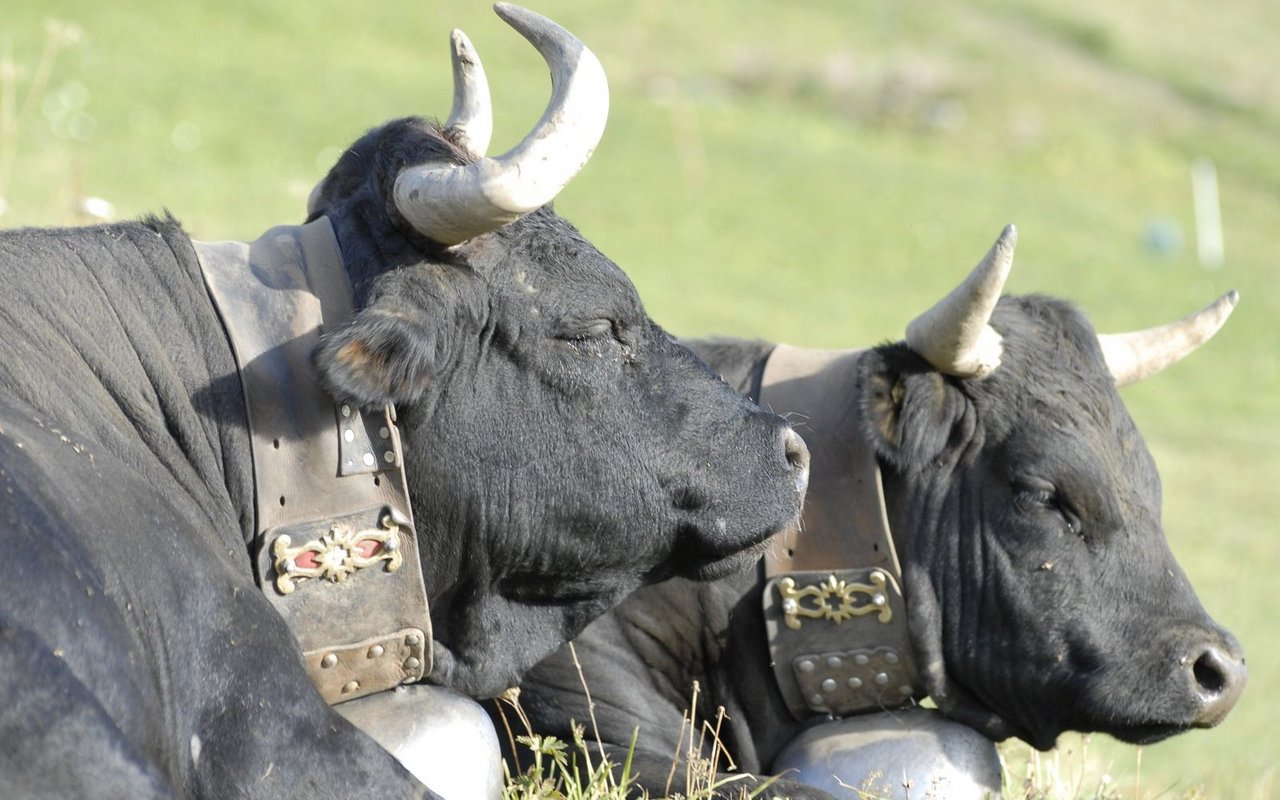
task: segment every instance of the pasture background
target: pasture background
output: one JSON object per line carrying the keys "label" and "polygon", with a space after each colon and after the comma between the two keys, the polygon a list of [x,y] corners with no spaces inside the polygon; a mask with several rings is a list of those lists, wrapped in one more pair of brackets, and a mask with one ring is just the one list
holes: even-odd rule
{"label": "pasture background", "polygon": [[[1142,750],[1141,793],[1265,798],[1277,792],[1280,737],[1276,733],[1280,547],[1274,523],[1280,477],[1280,334],[1280,38],[1272,0],[1209,3],[1192,0],[975,0],[968,2],[702,0],[543,0],[534,7],[578,33],[604,61],[612,86],[611,124],[592,162],[560,198],[557,207],[632,275],[654,317],[680,336],[727,333],[829,347],[863,345],[898,337],[909,318],[944,292],[983,254],[1005,222],[1017,222],[1022,237],[1009,290],[1060,294],[1080,303],[1103,331],[1165,323],[1236,287],[1242,303],[1226,329],[1199,354],[1154,380],[1125,389],[1126,400],[1163,470],[1166,525],[1173,548],[1210,611],[1246,645],[1252,678],[1242,703],[1224,725]],[[538,55],[480,2],[93,2],[10,0],[0,16],[0,45],[17,66],[18,105],[38,75],[47,17],[73,23],[82,35],[57,58],[46,86],[3,145],[16,147],[1,225],[80,222],[72,207],[83,195],[106,198],[123,218],[168,208],[199,238],[252,238],[270,225],[301,220],[306,195],[343,147],[368,127],[398,115],[447,113],[450,100],[447,33],[455,25],[469,32],[487,66],[498,118],[492,153],[506,150],[537,120],[549,92]],[[1197,260],[1188,168],[1199,156],[1213,160],[1220,182],[1226,259],[1218,269]],[[1096,738],[1089,752],[1123,784],[1132,779],[1136,750]]]}

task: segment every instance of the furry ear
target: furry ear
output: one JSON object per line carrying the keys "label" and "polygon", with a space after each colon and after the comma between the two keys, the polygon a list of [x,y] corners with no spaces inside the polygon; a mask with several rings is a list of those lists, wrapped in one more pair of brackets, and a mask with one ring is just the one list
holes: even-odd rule
{"label": "furry ear", "polygon": [[863,418],[878,454],[899,467],[928,466],[944,452],[956,434],[965,417],[966,399],[951,381],[905,347],[889,347],[873,350],[863,362],[862,390]]}
{"label": "furry ear", "polygon": [[412,402],[422,396],[430,384],[431,377],[445,361],[443,337],[422,309],[412,307],[384,295],[368,307],[362,310],[344,327],[323,337],[315,358],[324,388],[336,399],[351,400],[365,407]]}

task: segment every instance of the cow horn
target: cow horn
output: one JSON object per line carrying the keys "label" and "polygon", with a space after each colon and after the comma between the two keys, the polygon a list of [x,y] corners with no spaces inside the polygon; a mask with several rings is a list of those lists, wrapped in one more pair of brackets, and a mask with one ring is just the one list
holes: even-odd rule
{"label": "cow horn", "polygon": [[1098,339],[1107,365],[1117,386],[1121,386],[1138,381],[1155,374],[1185,357],[1216,334],[1231,314],[1239,299],[1238,291],[1231,290],[1208,306],[1180,320],[1158,327],[1121,334],[1099,334]]}
{"label": "cow horn", "polygon": [[496,158],[485,157],[467,165],[424,165],[403,169],[395,181],[394,198],[398,211],[425,236],[449,246],[499,228],[550,202],[585,164],[602,135],[608,111],[608,90],[604,70],[597,58],[577,38],[552,21],[515,5],[496,3],[495,12],[539,50],[551,70],[552,97],[541,119],[530,133],[510,151]]}
{"label": "cow horn", "polygon": [[1017,235],[1015,226],[1008,224],[985,257],[959,286],[930,309],[919,316],[907,326],[906,343],[917,353],[944,374],[965,378],[983,378],[991,374],[1000,364],[1002,353],[1002,338],[988,323],[1001,294],[1011,266]]}
{"label": "cow horn", "polygon": [[476,51],[467,36],[460,30],[454,29],[451,34],[451,56],[454,90],[452,108],[444,127],[451,132],[453,140],[476,157],[483,157],[488,147],[492,133],[493,119],[490,93],[484,69]]}

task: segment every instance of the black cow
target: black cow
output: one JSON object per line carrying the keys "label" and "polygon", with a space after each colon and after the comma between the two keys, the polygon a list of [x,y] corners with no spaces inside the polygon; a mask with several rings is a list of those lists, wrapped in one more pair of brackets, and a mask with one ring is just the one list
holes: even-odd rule
{"label": "black cow", "polygon": [[[840,354],[800,353],[823,363],[848,393],[789,405],[813,452],[814,489],[856,439],[870,447],[882,475],[886,516],[902,563],[902,587],[921,689],[946,715],[998,740],[1013,736],[1045,750],[1066,730],[1105,732],[1127,742],[1144,743],[1220,722],[1238,698],[1247,678],[1240,644],[1207,616],[1169,549],[1160,525],[1160,485],[1155,466],[1115,388],[1178,359],[1214,332],[1235,304],[1234,292],[1189,320],[1151,332],[1099,337],[1075,308],[1047,296],[999,297],[1014,245],[1012,228],[962,287],[909,328],[906,342]],[[640,729],[634,769],[644,787],[660,793],[668,779],[693,681],[699,681],[697,718],[714,721],[718,705],[728,710],[721,737],[740,771],[766,774],[787,742],[825,717],[820,712],[792,715],[770,667],[759,570],[753,569],[704,585],[678,579],[641,590],[575,640],[582,679],[566,647],[532,671],[523,683],[519,700],[537,732],[567,733],[566,720],[594,721],[616,756]],[[775,347],[766,343],[712,342],[693,346],[736,387],[755,395]],[[815,430],[806,411],[822,403],[857,425]],[[828,797],[828,793],[780,779],[764,796]],[[583,697],[584,680],[596,705],[590,718]],[[824,509],[806,505],[805,520]]]}
{"label": "black cow", "polygon": [[[745,401],[649,318],[624,273],[546,205],[586,160],[602,131],[608,100],[599,62],[562,28],[523,9],[499,4],[498,13],[540,49],[552,68],[554,91],[549,110],[527,139],[502,158],[481,157],[488,138],[487,90],[467,41],[455,33],[456,113],[442,126],[412,117],[372,129],[347,151],[311,197],[310,220],[331,223],[354,293],[355,317],[325,334],[314,363],[334,396],[370,408],[396,404],[434,634],[434,669],[425,680],[480,697],[494,695],[636,586],[676,575],[711,578],[753,557],[762,541],[794,520],[804,488],[807,452],[783,420]],[[89,228],[0,233],[0,623],[0,798],[324,798],[432,796],[374,742],[332,711],[312,685],[295,637],[254,580],[254,471],[241,377],[190,240],[174,219],[154,219]]]}

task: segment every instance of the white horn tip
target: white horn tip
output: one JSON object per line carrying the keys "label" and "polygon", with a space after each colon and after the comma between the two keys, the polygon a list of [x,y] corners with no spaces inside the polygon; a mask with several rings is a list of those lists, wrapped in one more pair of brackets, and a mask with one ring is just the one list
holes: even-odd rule
{"label": "white horn tip", "polygon": [[1218,318],[1216,327],[1220,328],[1233,312],[1239,301],[1239,292],[1233,288],[1227,292],[1218,299],[1213,305],[1215,314]]}
{"label": "white horn tip", "polygon": [[519,18],[523,17],[527,18],[531,16],[536,18],[541,16],[522,7],[511,3],[501,2],[496,2],[493,6],[494,12],[500,17],[509,23],[515,18]]}
{"label": "white horn tip", "polygon": [[992,248],[994,254],[998,255],[1000,261],[1004,262],[1011,263],[1013,253],[1016,247],[1018,236],[1018,232],[1016,226],[1011,223],[1004,227]]}
{"label": "white horn tip", "polygon": [[460,29],[455,29],[451,31],[450,36],[452,51],[457,58],[465,63],[474,63],[476,60],[476,52],[474,47],[465,33]]}
{"label": "white horn tip", "polygon": [[990,274],[989,280],[1000,284],[994,288],[997,292],[1001,290],[1011,268],[1018,237],[1017,227],[1011,223],[1004,227],[982,264],[974,271]]}
{"label": "white horn tip", "polygon": [[1178,321],[1156,328],[1124,334],[1100,334],[1098,338],[1108,367],[1118,387],[1130,384],[1155,374],[1188,355],[1211,338],[1221,329],[1239,301],[1239,292],[1233,289],[1206,307]]}
{"label": "white horn tip", "polygon": [[980,379],[988,376],[999,367],[1003,353],[1002,338],[988,323],[999,299],[1011,268],[1017,237],[1016,225],[1008,224],[1003,230],[984,258],[952,292],[908,325],[906,335],[907,344],[943,373],[959,377]]}
{"label": "white horn tip", "polygon": [[1232,289],[1224,294],[1200,312],[1192,315],[1193,318],[1203,318],[1201,330],[1204,331],[1204,340],[1211,338],[1225,323],[1239,302],[1239,291]]}

